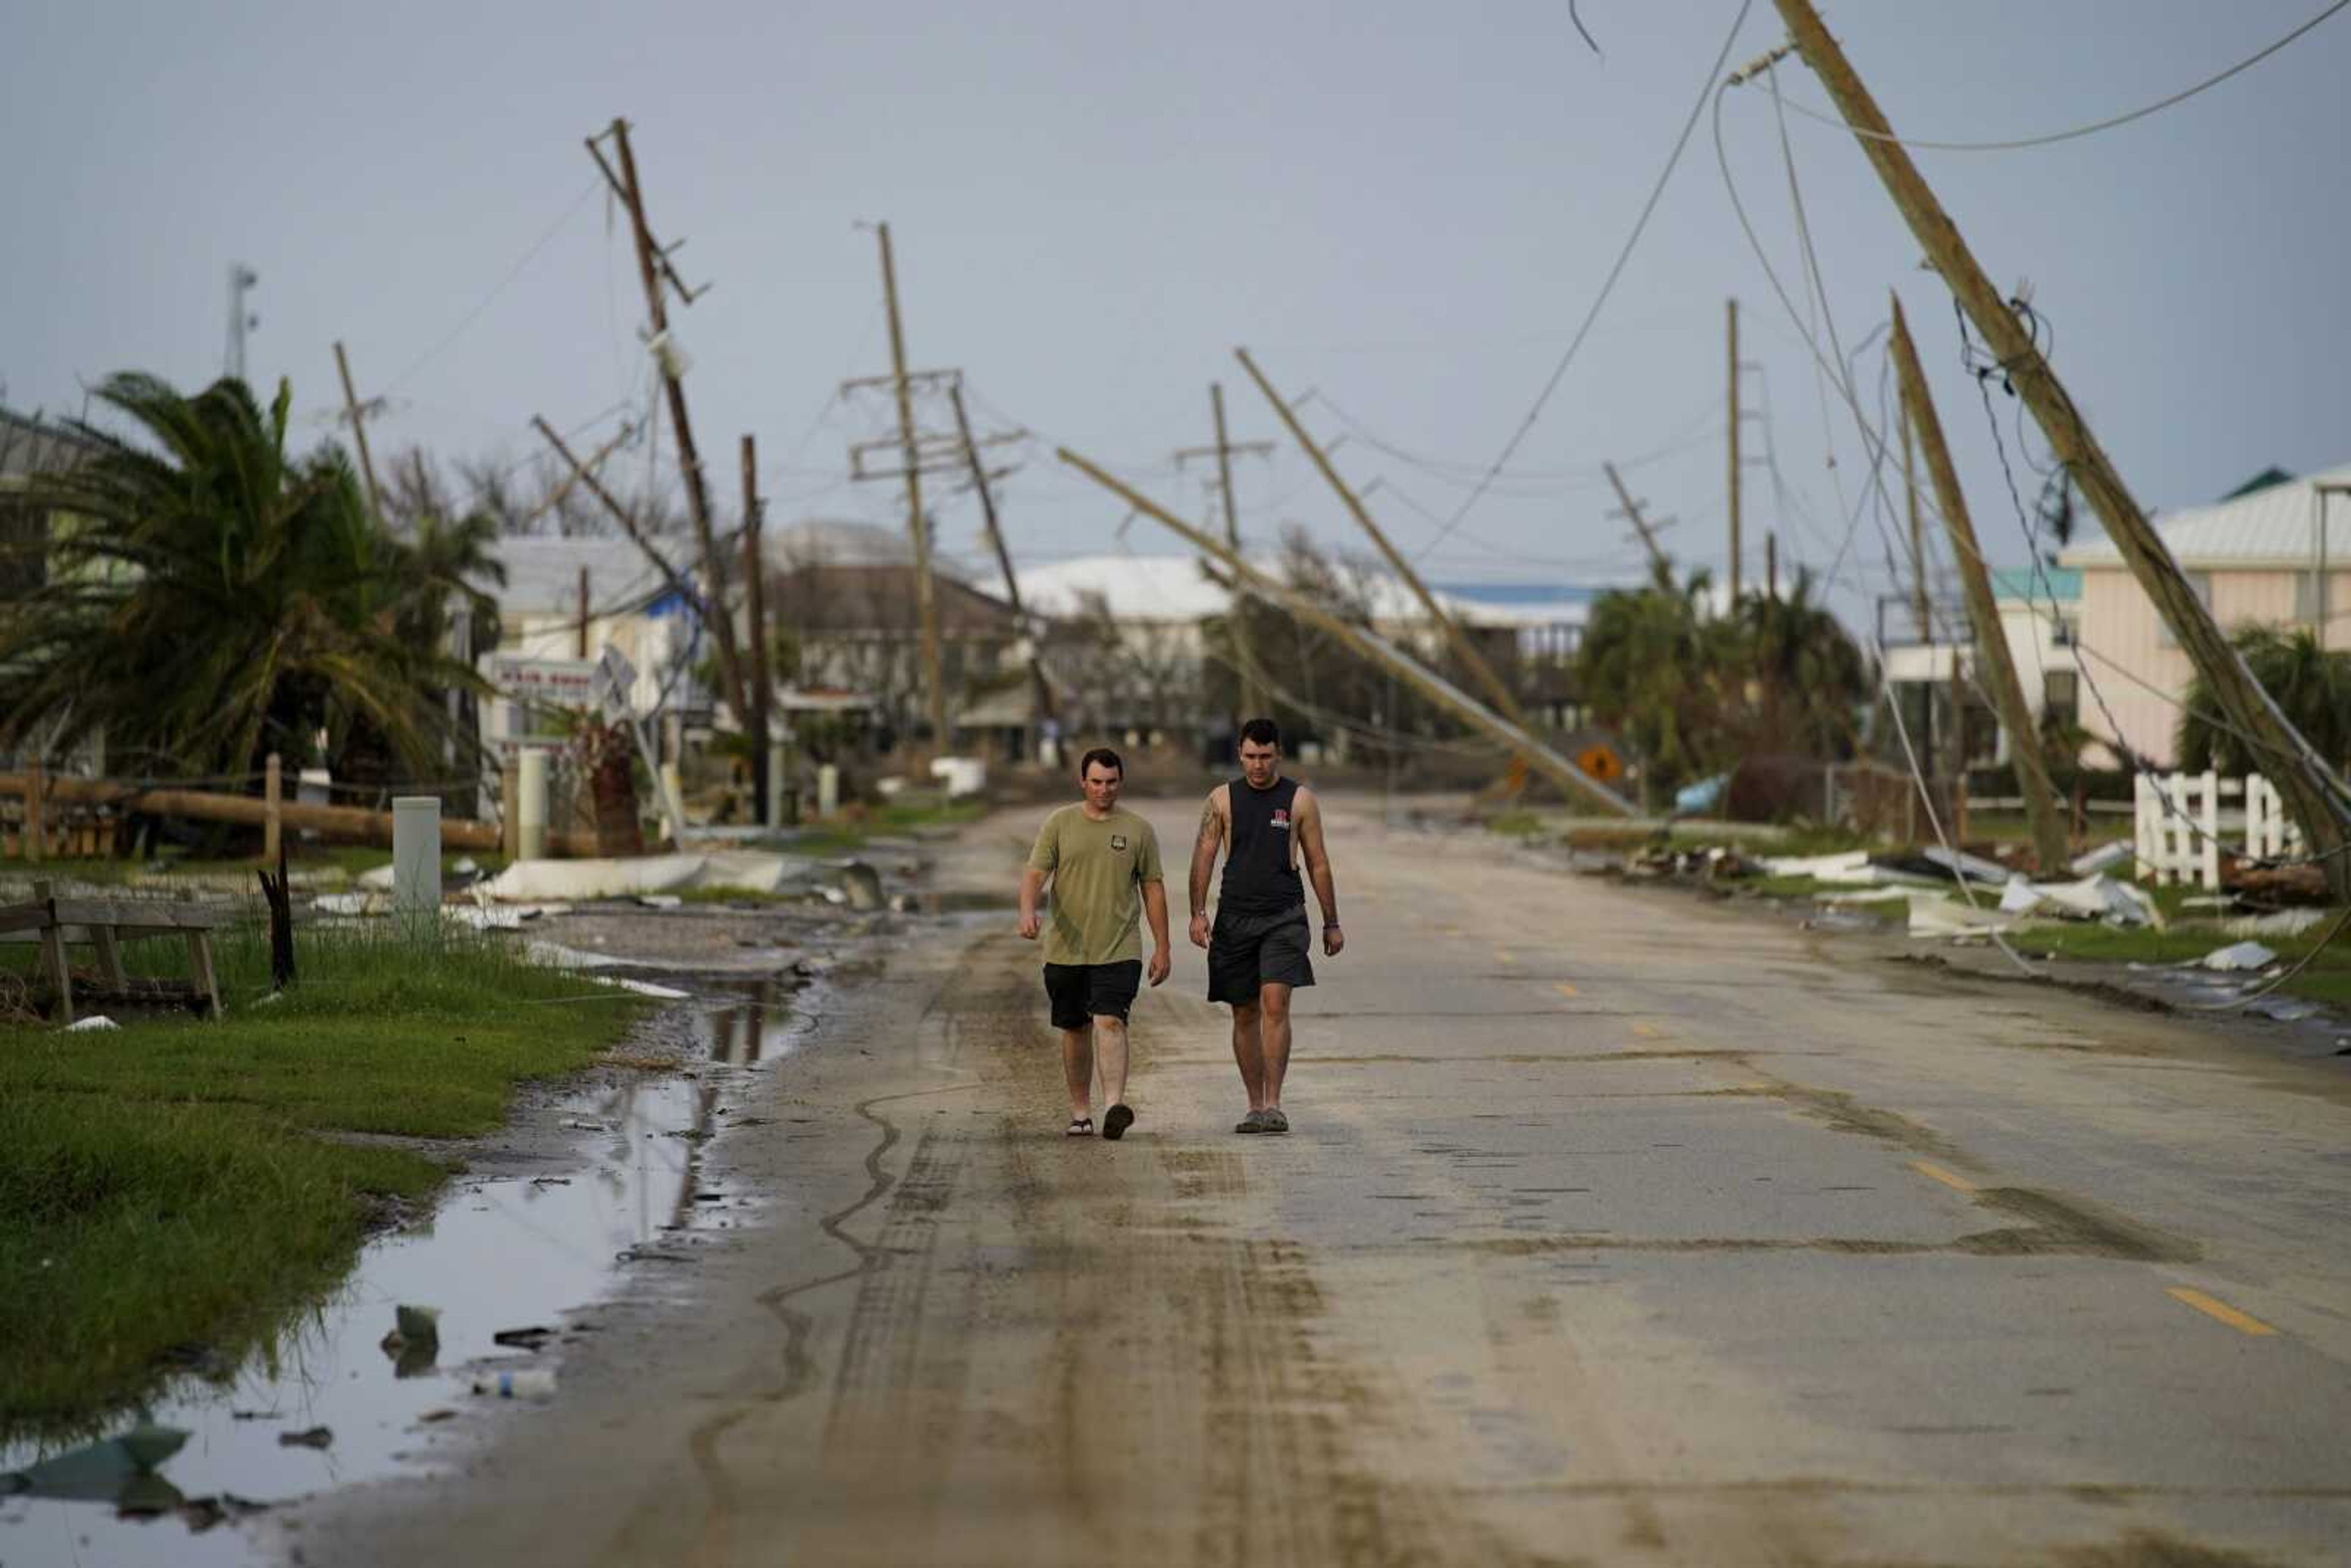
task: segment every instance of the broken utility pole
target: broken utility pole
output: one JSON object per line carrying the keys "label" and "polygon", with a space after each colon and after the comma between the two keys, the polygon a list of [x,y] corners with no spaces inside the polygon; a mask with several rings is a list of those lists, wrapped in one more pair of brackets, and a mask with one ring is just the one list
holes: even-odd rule
{"label": "broken utility pole", "polygon": [[1631,522],[1647,553],[1653,569],[1662,586],[1670,586],[1672,565],[1656,540],[1651,526],[1644,516],[1641,504],[1631,496],[1613,462],[1604,462],[1604,470],[1619,500],[1620,511],[1610,515],[1624,517]]}
{"label": "broken utility pole", "polygon": [[1036,716],[1040,725],[1056,717],[1053,696],[1041,663],[1038,628],[1031,624],[1023,606],[1018,580],[998,523],[988,476],[977,445],[974,443],[959,384],[950,386],[950,397],[959,436],[967,460],[971,482],[980,502],[986,533],[1001,571],[1008,600],[1029,649],[1027,660],[1031,680]]}
{"label": "broken utility pole", "polygon": [[[737,716],[744,716],[748,704],[728,601],[726,572],[716,543],[705,476],[694,442],[676,353],[670,340],[663,280],[667,263],[650,231],[625,119],[615,118],[607,133],[613,141],[620,168],[617,186],[630,217],[652,331],[648,343],[664,383],[706,586],[705,619],[714,638],[726,701]],[[588,147],[601,167],[603,161],[591,137]],[[680,286],[682,296],[689,305],[693,298]]]}
{"label": "broken utility pole", "polygon": [[1523,727],[1505,717],[1402,651],[1314,603],[1311,599],[1259,572],[1233,552],[1086,459],[1064,447],[1056,455],[1138,511],[1165,525],[1227,570],[1236,583],[1340,641],[1361,657],[1394,674],[1426,699],[1495,739],[1574,796],[1585,798],[1618,815],[1635,816],[1635,807],[1541,741]]}
{"label": "broken utility pole", "polygon": [[1274,389],[1245,349],[1236,349],[1236,355],[1291,434],[1441,632],[1461,664],[1494,700],[1497,709],[1517,727],[1528,727],[1514,695],[1454,622],[1390,541]]}
{"label": "broken utility pole", "polygon": [[1978,670],[2010,735],[2011,758],[2029,823],[2040,872],[2052,876],[2064,871],[2068,858],[2066,825],[2042,754],[2040,730],[2024,696],[2002,626],[1989,575],[1898,298],[1893,301],[1891,344],[1901,388],[1901,409],[1924,454],[1966,594],[1976,643]]}
{"label": "broken utility pole", "polygon": [[747,728],[751,747],[754,796],[752,821],[769,827],[770,770],[771,651],[768,641],[765,608],[765,564],[760,545],[764,506],[758,494],[755,436],[745,433],[740,441],[740,465],[743,493],[744,570],[747,581],[748,655],[750,660],[749,703]]}
{"label": "broken utility pole", "polygon": [[1909,535],[1915,620],[1920,643],[1931,646],[1934,640],[1924,538],[1915,466],[1915,434],[1909,421],[1902,422],[1903,454],[1903,474]]}
{"label": "broken utility pole", "polygon": [[2284,793],[2313,856],[2325,866],[2329,890],[2336,900],[2351,901],[2351,862],[2342,781],[2285,718],[2178,567],[2164,539],[2141,509],[2030,333],[1986,276],[1808,0],[1774,0],[1793,38],[1875,168],[1904,218],[2049,440],[2053,452],[2089,499],[2129,568],[2235,727],[2268,758],[2264,768]]}
{"label": "broken utility pole", "polygon": [[921,462],[913,412],[889,227],[886,222],[876,225],[892,352],[892,374],[903,449],[910,534],[914,556],[915,589],[927,708],[934,749],[943,753],[952,749],[947,725],[935,582],[932,572],[929,524],[923,508],[920,479]]}
{"label": "broken utility pole", "polygon": [[[1217,467],[1217,485],[1226,527],[1226,543],[1235,556],[1241,554],[1230,462],[1233,453],[1271,456],[1276,444],[1263,440],[1235,444],[1228,440],[1220,383],[1212,382],[1210,388],[1215,444],[1209,447],[1180,449],[1173,455],[1179,469],[1187,459],[1214,455]],[[1242,723],[1267,711],[1252,673],[1253,661],[1249,648],[1246,625],[1247,602],[1245,593],[1235,583],[1229,610],[1228,629],[1237,658]]]}
{"label": "broken utility pole", "polygon": [[383,519],[380,488],[377,482],[363,423],[363,410],[357,398],[343,343],[337,340],[334,349],[346,402],[346,412],[353,431],[371,513],[380,525]]}
{"label": "broken utility pole", "polygon": [[559,434],[541,416],[534,414],[532,423],[569,468],[572,477],[586,486],[613,517],[629,538],[661,574],[670,590],[690,603],[694,598],[693,585],[641,530],[632,513],[617,499],[575,455]]}

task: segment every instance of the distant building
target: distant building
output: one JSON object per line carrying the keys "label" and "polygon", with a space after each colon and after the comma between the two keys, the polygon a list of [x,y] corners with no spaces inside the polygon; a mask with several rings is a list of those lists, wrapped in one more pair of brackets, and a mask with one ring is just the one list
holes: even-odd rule
{"label": "distant building", "polygon": [[[1885,653],[1885,680],[1921,762],[1930,772],[1948,766],[1955,722],[1965,740],[1964,758],[1970,765],[2006,763],[2014,756],[2015,739],[2002,727],[1980,679],[1970,612],[1962,599],[1938,597],[1928,601],[1928,629],[1922,636],[1912,597],[1890,594],[1878,600],[1876,633]],[[1994,569],[1990,574],[2004,640],[2029,711],[2037,723],[2082,723],[2079,650],[2083,574],[2069,568]],[[2099,725],[2089,725],[2093,737],[2104,735]]]}
{"label": "distant building", "polygon": [[[2157,520],[2157,527],[2194,591],[2231,634],[2253,624],[2310,628],[2333,650],[2351,646],[2351,494],[2322,497],[2321,486],[2351,486],[2351,464],[2297,479],[2272,468],[2213,505],[2182,510]],[[2195,672],[2113,543],[2103,538],[2067,549],[2061,560],[2081,572],[2080,643],[2091,655],[2088,673],[2113,715],[2122,743],[2160,766],[2174,761],[2176,725]],[[2101,734],[2105,724],[2095,703],[2086,703],[2083,723]]]}

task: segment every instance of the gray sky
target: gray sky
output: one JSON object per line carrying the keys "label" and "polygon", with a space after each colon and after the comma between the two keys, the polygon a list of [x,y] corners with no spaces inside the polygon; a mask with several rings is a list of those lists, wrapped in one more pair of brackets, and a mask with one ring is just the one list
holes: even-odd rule
{"label": "gray sky", "polygon": [[[619,112],[632,120],[653,225],[710,295],[672,317],[695,364],[688,389],[714,491],[734,509],[738,434],[758,434],[772,515],[901,519],[893,487],[842,484],[845,443],[886,430],[885,401],[836,402],[839,380],[887,369],[872,218],[892,222],[913,362],[963,368],[985,424],[1016,423],[1119,466],[1186,516],[1201,512],[1200,475],[1165,468],[1167,452],[1208,439],[1207,382],[1222,379],[1236,440],[1277,434],[1229,350],[1246,343],[1328,436],[1344,413],[1431,471],[1351,440],[1338,456],[1408,550],[1435,536],[1411,502],[1446,517],[1527,413],[1628,232],[1738,8],[1736,0],[1582,0],[1603,57],[1578,39],[1563,1],[1454,5],[701,5],[666,8],[545,3],[260,5],[0,1],[0,126],[7,143],[0,373],[10,406],[70,412],[107,372],[141,367],[193,390],[222,369],[229,262],[258,268],[253,379],[292,378],[308,440],[326,437],[339,336],[367,393],[390,395],[375,446],[525,457],[534,411],[568,428],[645,392],[636,271],[580,141]],[[2165,509],[2208,500],[2270,462],[2299,472],[2351,457],[2339,349],[2351,337],[2336,163],[2351,138],[2351,16],[2211,92],[2136,125],[2043,151],[1920,157],[1996,282],[2027,278],[2056,330],[2055,361],[2144,504]],[[1829,421],[1843,471],[1830,475],[1811,360],[1735,225],[1705,120],[1593,337],[1497,488],[1427,560],[1447,580],[1601,580],[1636,568],[1595,465],[1662,452],[1632,473],[1686,564],[1723,559],[1723,299],[1735,294],[1789,501],[1760,466],[1747,476],[1750,575],[1778,512],[1785,558],[1828,565],[1863,470],[1849,416]],[[2137,108],[2252,52],[2320,8],[2320,0],[1889,0],[1829,16],[1898,131],[1949,140],[2032,135]],[[1837,327],[1851,350],[1900,287],[1984,535],[1998,559],[2023,554],[1943,292],[1847,137],[1791,115],[1790,135]],[[1114,548],[1122,511],[1038,445],[1003,497],[1014,550],[1030,559]],[[1730,93],[1723,117],[1738,185],[1792,291],[1799,260],[1768,85]],[[1244,530],[1293,518],[1336,540],[1353,534],[1301,457],[1243,465]],[[1848,614],[1885,584],[1885,550],[1866,518],[1841,570]],[[1756,0],[1731,57],[1742,64],[1782,37],[1769,0]],[[949,548],[974,546],[977,507],[958,497],[940,513]],[[1791,101],[1825,102],[1794,61],[1781,75]],[[1175,541],[1139,519],[1123,542],[1154,552]],[[1994,394],[2029,500],[2011,402]]]}

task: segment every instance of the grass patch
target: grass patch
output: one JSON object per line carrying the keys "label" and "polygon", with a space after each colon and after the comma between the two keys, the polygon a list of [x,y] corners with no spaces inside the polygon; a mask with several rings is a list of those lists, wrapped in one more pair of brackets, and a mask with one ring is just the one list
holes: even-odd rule
{"label": "grass patch", "polygon": [[1487,820],[1485,825],[1489,832],[1524,839],[1537,836],[1544,831],[1542,819],[1537,812],[1526,810],[1511,810],[1497,813]]}
{"label": "grass patch", "polygon": [[[220,934],[215,958],[230,1015],[217,1024],[185,1016],[124,1014],[116,1032],[0,1028],[0,1435],[72,1431],[150,1385],[172,1345],[204,1344],[232,1368],[347,1270],[376,1200],[428,1196],[448,1174],[440,1162],[402,1150],[348,1146],[318,1135],[334,1131],[460,1137],[496,1126],[518,1082],[575,1071],[622,1037],[644,1005],[642,999],[525,962],[493,937],[307,930],[298,937],[298,984],[266,1006],[266,943],[257,923]],[[185,972],[184,943],[126,944],[134,973]]]}
{"label": "grass patch", "polygon": [[919,799],[888,801],[870,807],[860,806],[833,818],[818,820],[795,834],[785,847],[790,852],[816,857],[840,856],[865,849],[873,837],[906,836],[923,830],[958,827],[985,817],[989,807],[980,800],[948,801]]}

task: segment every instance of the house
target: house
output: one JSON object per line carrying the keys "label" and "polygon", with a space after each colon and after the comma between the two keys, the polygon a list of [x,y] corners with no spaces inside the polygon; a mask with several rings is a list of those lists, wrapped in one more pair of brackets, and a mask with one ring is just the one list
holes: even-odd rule
{"label": "house", "polygon": [[[2351,464],[2297,479],[2271,470],[2217,503],[2176,512],[2156,523],[2179,567],[2226,632],[2257,625],[2306,626],[2330,649],[2351,645]],[[2173,761],[2179,713],[2193,678],[2193,668],[2112,542],[2104,538],[2065,550],[2061,563],[2081,572],[2080,643],[2089,657],[2086,673],[2110,709],[2122,743],[2160,767]],[[2105,727],[2095,701],[2086,706],[2082,722],[2097,735]]]}
{"label": "house", "polygon": [[[1912,597],[1888,594],[1877,601],[1877,640],[1885,651],[1885,682],[1900,709],[1911,744],[1930,771],[1948,766],[1955,721],[1965,742],[1962,755],[1970,765],[2007,763],[2013,756],[2014,739],[2001,724],[1976,673],[1977,655],[1965,601],[1945,597],[1929,601],[1927,633],[1919,630]],[[1993,569],[1990,574],[2001,632],[2028,709],[2039,723],[2083,724],[2079,648],[2083,573],[2069,568]],[[2103,727],[2094,720],[2087,724],[2093,737],[2103,737]]]}
{"label": "house", "polygon": [[[791,686],[860,694],[880,722],[885,741],[915,734],[927,724],[918,585],[910,543],[894,528],[816,518],[781,529],[764,544],[768,564],[765,604],[771,627],[789,643]],[[963,580],[948,561],[934,558],[933,598],[939,635],[941,672],[950,729],[998,733],[1022,728],[1019,714],[998,713],[1001,695],[1026,677],[1024,629],[1008,601]]]}

